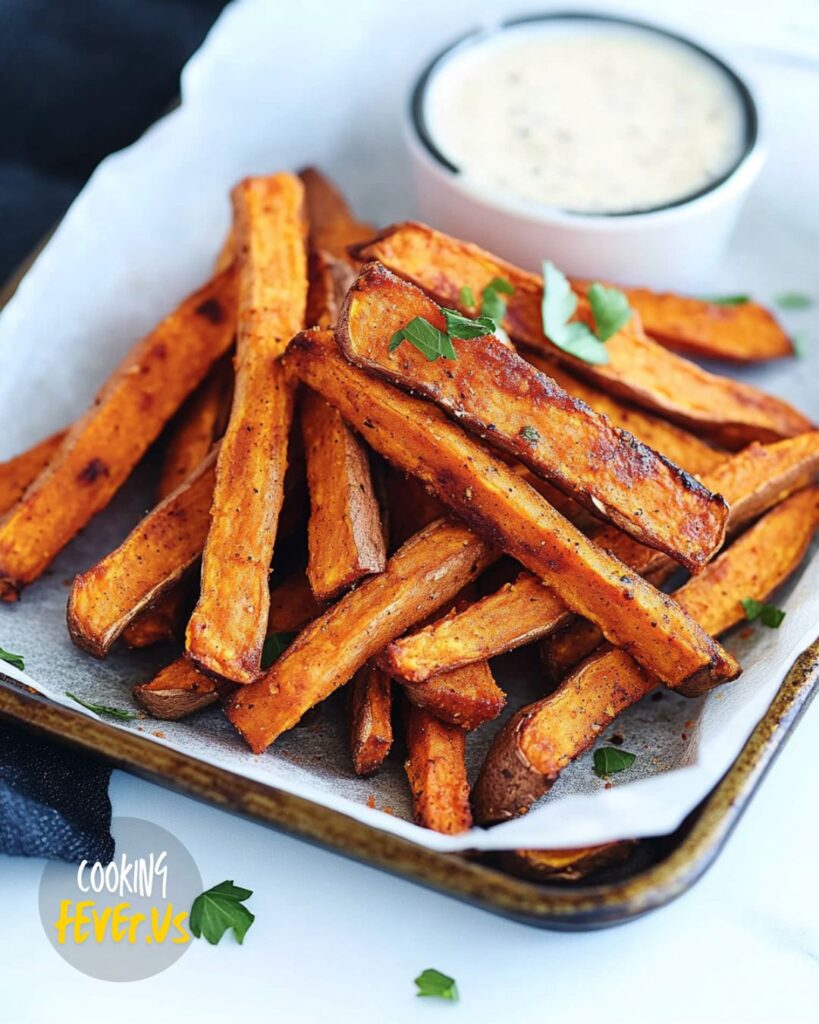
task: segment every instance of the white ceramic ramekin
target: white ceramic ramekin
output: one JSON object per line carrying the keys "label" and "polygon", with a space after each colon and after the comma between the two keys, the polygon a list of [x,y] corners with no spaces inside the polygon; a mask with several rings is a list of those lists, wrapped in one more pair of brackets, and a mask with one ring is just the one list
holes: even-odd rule
{"label": "white ceramic ramekin", "polygon": [[[586,13],[559,13],[516,19],[468,34],[438,55],[421,74],[412,93],[406,133],[414,170],[418,208],[422,219],[443,231],[470,240],[519,265],[538,272],[544,259],[549,259],[570,276],[683,291],[708,290],[747,194],[764,163],[756,104],[745,82],[718,57],[687,39],[666,30],[634,20]],[[443,63],[457,58],[459,53],[490,39],[496,33],[554,19],[586,20],[641,28],[685,44],[717,64],[736,88],[744,110],[746,135],[743,153],[730,172],[694,196],[648,211],[606,215],[567,212],[489,190],[461,175],[438,149],[427,128],[425,106],[429,84]]]}

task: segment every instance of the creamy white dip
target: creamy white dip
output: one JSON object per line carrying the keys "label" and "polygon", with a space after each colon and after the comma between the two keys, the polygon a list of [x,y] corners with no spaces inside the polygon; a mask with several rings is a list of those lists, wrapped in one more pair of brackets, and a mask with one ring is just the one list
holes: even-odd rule
{"label": "creamy white dip", "polygon": [[672,203],[698,192],[731,170],[742,154],[746,131],[744,107],[735,85],[716,63],[683,43],[651,31],[609,23],[567,21],[525,25],[498,32],[480,43],[455,49],[433,74],[427,88],[424,112],[429,135],[442,154],[466,176],[482,186],[541,204],[577,212],[613,213],[643,210]]}

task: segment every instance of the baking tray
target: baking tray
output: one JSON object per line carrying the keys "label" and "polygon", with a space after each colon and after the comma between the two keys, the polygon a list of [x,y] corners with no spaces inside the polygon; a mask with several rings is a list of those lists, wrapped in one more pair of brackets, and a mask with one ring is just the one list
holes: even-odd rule
{"label": "baking tray", "polygon": [[[670,902],[693,885],[717,857],[772,762],[815,693],[819,679],[819,639],[799,657],[785,677],[774,701],[721,781],[672,835],[639,841],[627,863],[599,872],[590,882],[534,882],[518,878],[494,864],[492,855],[444,854],[427,849],[315,803],[159,745],[147,739],[66,708],[26,690],[0,674],[0,717],[99,757],[114,766],[313,843],[495,913],[541,928],[570,931],[592,930],[630,921]],[[47,239],[43,241],[0,291],[0,308],[6,304]]]}

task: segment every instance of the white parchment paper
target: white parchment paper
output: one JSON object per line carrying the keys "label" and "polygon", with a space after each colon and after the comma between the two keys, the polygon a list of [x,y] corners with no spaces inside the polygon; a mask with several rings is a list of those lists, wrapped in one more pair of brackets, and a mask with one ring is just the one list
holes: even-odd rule
{"label": "white parchment paper", "polygon": [[[182,105],[128,149],[109,158],[98,168],[0,318],[0,458],[6,458],[78,415],[125,350],[207,275],[229,221],[228,189],[242,175],[316,163],[339,181],[359,213],[380,224],[414,214],[400,129],[408,83],[426,58],[497,5],[417,3],[400,9],[380,3],[282,5],[246,0],[228,8],[182,76]],[[283,737],[265,756],[252,756],[216,709],[177,724],[140,719],[120,726],[213,763],[292,792],[429,847],[444,850],[574,845],[625,837],[671,832],[725,772],[770,702],[791,662],[819,633],[819,558],[814,555],[776,601],[788,614],[778,632],[755,627],[752,638],[728,638],[746,669],[741,679],[696,702],[666,693],[632,708],[611,727],[639,757],[609,790],[592,774],[590,754],[569,768],[547,798],[527,817],[490,829],[445,838],[412,825],[400,757],[396,754],[374,780],[358,780],[351,771],[337,695],[314,719]],[[713,292],[742,290],[768,301],[784,290],[819,294],[815,257],[819,224],[819,181],[811,171],[819,145],[819,71],[806,52],[803,32],[799,61],[765,41],[729,54],[758,86],[771,156]],[[130,685],[148,679],[170,656],[168,649],[117,653],[100,663],[72,647],[63,624],[69,580],[118,543],[150,505],[151,466],[146,466],[16,606],[0,607],[0,646],[26,655],[27,682],[63,704],[67,689],[98,703],[130,706]],[[807,358],[743,372],[742,376],[790,399],[815,418],[818,411],[819,327],[815,311],[789,314],[788,326],[806,335]],[[498,659],[497,674],[510,693],[510,710],[541,695],[538,673],[526,651]],[[473,779],[494,729],[490,725],[469,738],[469,760]],[[711,46],[721,27],[710,11]]]}

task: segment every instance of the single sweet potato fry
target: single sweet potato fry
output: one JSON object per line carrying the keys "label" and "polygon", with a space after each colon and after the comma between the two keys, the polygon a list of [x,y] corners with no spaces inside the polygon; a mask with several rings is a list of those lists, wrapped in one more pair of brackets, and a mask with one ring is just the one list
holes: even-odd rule
{"label": "single sweet potato fry", "polygon": [[442,833],[455,834],[468,830],[472,824],[465,760],[465,732],[457,726],[446,723],[425,711],[410,704],[405,704],[405,731],[408,756],[405,765],[412,796],[413,814],[417,824]]}
{"label": "single sweet potato fry", "polygon": [[[134,696],[138,703],[155,718],[177,720],[228,696],[232,684],[220,683],[202,674],[185,657],[175,660],[150,681],[134,687]],[[300,572],[289,577],[271,592],[267,632],[269,636],[277,633],[298,631],[322,611],[314,600],[305,575]]]}
{"label": "single sweet potato fry", "polygon": [[344,359],[329,332],[307,331],[292,340],[286,361],[290,370],[339,409],[346,420],[362,432],[368,443],[394,464],[416,476],[465,521],[550,584],[570,608],[597,622],[612,642],[626,647],[664,681],[677,685],[692,676],[701,676],[712,685],[738,673],[736,662],[667,597],[627,570],[617,559],[592,543],[503,462],[450,422],[440,410],[363,373]]}
{"label": "single sweet potato fry", "polygon": [[630,840],[620,840],[582,848],[551,850],[522,849],[502,852],[496,856],[503,868],[515,875],[537,881],[579,881],[606,868],[621,864],[628,860],[634,849],[634,842]]}
{"label": "single sweet potato fry", "polygon": [[386,553],[378,503],[374,492],[367,453],[360,439],[343,420],[337,410],[314,392],[306,388],[302,397],[301,414],[310,502],[310,515],[308,527],[308,578],[317,601],[331,601],[349,587],[367,576],[383,571],[386,561]]}
{"label": "single sweet potato fry", "polygon": [[[495,737],[472,795],[477,822],[488,824],[524,813],[549,789],[565,766],[587,749],[616,716],[656,687],[657,679],[644,672],[626,652],[605,646],[579,665],[553,694],[518,711]],[[741,601],[746,598],[764,600],[799,566],[819,521],[819,488],[811,488],[797,493],[770,511],[699,575],[690,579],[674,596],[692,614],[699,616],[702,625],[715,635],[725,631],[746,617]],[[689,696],[699,696],[699,687],[677,689]]]}
{"label": "single sweet potato fry", "polygon": [[[474,661],[492,657],[560,630],[549,640],[550,648],[546,658],[551,674],[559,672],[559,678],[597,647],[603,639],[600,629],[569,614],[565,604],[532,573],[522,572],[515,581],[458,613],[434,623],[389,645],[381,661],[395,677],[415,681]],[[732,456],[704,477],[707,487],[724,495],[730,506],[728,529],[732,534],[791,493],[810,484],[819,472],[819,432],[813,432],[769,445],[754,444]],[[675,570],[675,564],[663,554],[644,547],[613,527],[596,532],[594,542],[608,549],[631,568],[658,584]]]}
{"label": "single sweet potato fry", "polygon": [[[562,351],[543,335],[541,310],[543,279],[505,262],[471,244],[456,240],[419,223],[402,223],[387,228],[375,238],[356,247],[355,254],[361,260],[377,259],[398,275],[420,286],[442,305],[467,311],[460,301],[461,289],[468,286],[475,296],[496,276],[507,280],[516,290],[510,297],[504,327],[515,341],[540,351],[602,389],[640,405],[734,450],[754,440],[769,442],[811,430],[811,422],[790,405],[749,385],[710,373],[672,353],[647,337],[637,316],[605,344],[609,359],[605,365],[590,365]],[[586,299],[579,296],[578,317],[588,322],[591,315]]]}
{"label": "single sweet potato fry", "polygon": [[427,711],[442,720],[458,726],[466,731],[471,731],[499,716],[506,704],[506,696],[497,684],[487,662],[479,661],[464,667],[441,673],[419,684],[408,683],[397,679],[411,704]]}
{"label": "single sweet potato fry", "polygon": [[298,179],[286,173],[244,180],[233,191],[239,286],[236,375],[230,421],[220,449],[209,533],[203,554],[200,598],[187,626],[186,655],[202,670],[229,681],[246,684],[258,676],[269,602],[268,578],[282,502],[294,392],[277,360],[304,320],[307,288],[303,188]]}
{"label": "single sweet potato fry", "polygon": [[157,492],[158,501],[163,499],[187,479],[209,453],[214,443],[223,434],[229,414],[232,383],[232,370],[229,358],[224,358],[215,365],[205,380],[183,406],[171,426],[171,431],[165,451]]}
{"label": "single sweet potato fry", "polygon": [[263,751],[283,732],[293,727],[304,713],[345,683],[392,639],[451,600],[464,585],[475,578],[495,555],[489,545],[461,526],[440,519],[415,535],[389,559],[384,572],[365,581],[311,623],[258,682],[239,689],[227,706],[227,716],[257,754]]}
{"label": "single sweet potato fry", "polygon": [[[171,434],[166,447],[162,470],[157,488],[157,496],[160,501],[178,487],[198,466],[208,454],[215,440],[222,435],[229,411],[232,371],[229,360],[224,358],[216,364],[202,384],[183,406],[172,425]],[[121,636],[129,648],[140,648],[175,639],[184,625],[192,605],[189,581],[181,581],[162,594],[153,604],[127,625]]]}
{"label": "single sweet potato fry", "polygon": [[358,776],[369,776],[375,773],[388,755],[393,741],[391,715],[392,699],[390,678],[374,664],[370,662],[357,672],[349,687],[349,724],[350,744],[354,770]]}
{"label": "single sweet potato fry", "polygon": [[402,388],[429,398],[459,423],[518,460],[593,511],[650,546],[669,553],[692,571],[698,571],[722,543],[727,509],[723,500],[705,489],[699,482],[559,388],[551,379],[497,340],[494,334],[465,340],[451,338],[457,359],[430,359],[407,341],[391,351],[391,338],[418,316],[443,331],[447,325],[440,309],[416,287],[401,280],[377,263],[366,264],[346,296],[336,332],[339,345],[352,363]]}
{"label": "single sweet potato fry", "polygon": [[345,262],[349,260],[348,246],[364,241],[374,235],[374,228],[370,225],[355,219],[342,195],[329,179],[316,169],[308,166],[298,174],[304,186],[311,249],[323,251]]}
{"label": "single sweet potato fry", "polygon": [[42,472],[59,449],[66,435],[67,430],[61,430],[46,438],[24,452],[0,464],[0,516],[19,501],[30,484]]}
{"label": "single sweet potato fry", "polygon": [[576,377],[555,362],[531,350],[526,350],[521,354],[537,368],[548,375],[565,391],[584,402],[597,413],[607,416],[616,426],[630,433],[643,443],[649,446],[689,473],[699,478],[725,460],[726,454],[724,450],[715,447],[684,429],[658,416],[624,402]]}
{"label": "single sweet potato fry", "polygon": [[97,657],[104,657],[127,624],[178,580],[200,556],[210,523],[209,508],[215,480],[215,451],[189,479],[150,512],[116,549],[91,568],[75,578],[69,597],[67,615],[69,631],[73,641]]}
{"label": "single sweet potato fry", "polygon": [[134,700],[152,717],[167,720],[179,720],[219,701],[219,686],[215,681],[203,675],[184,658],[179,658],[163,669],[150,681],[133,687]]}
{"label": "single sweet potato fry", "polygon": [[0,598],[14,601],[23,587],[38,578],[62,548],[109,502],[166,423],[205,376],[212,363],[227,350],[233,339],[236,297],[234,272],[228,269],[190,297],[131,350],[97,396],[91,407],[70,429],[58,451],[22,497],[0,520]]}
{"label": "single sweet potato fry", "polygon": [[752,301],[726,305],[671,293],[659,293],[643,288],[625,289],[630,304],[639,314],[647,334],[662,345],[688,355],[742,362],[771,360],[794,355],[792,341],[769,310]]}
{"label": "single sweet potato fry", "polygon": [[522,572],[515,581],[504,585],[497,591],[435,622],[388,645],[381,657],[381,664],[399,681],[413,683],[433,682],[439,676],[527,644],[558,628],[573,618],[572,613],[562,599],[533,573]]}

